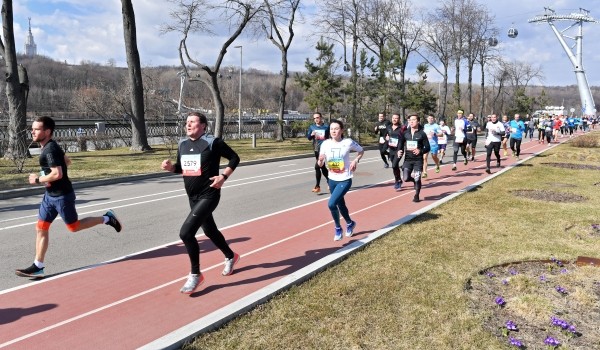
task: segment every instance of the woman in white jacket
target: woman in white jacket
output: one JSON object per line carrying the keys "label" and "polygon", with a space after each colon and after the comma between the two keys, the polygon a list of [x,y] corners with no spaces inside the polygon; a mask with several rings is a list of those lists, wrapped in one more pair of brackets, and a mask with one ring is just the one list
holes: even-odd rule
{"label": "woman in white jacket", "polygon": [[505,135],[505,128],[502,122],[499,122],[497,115],[493,114],[490,118],[486,125],[487,134],[485,143],[487,152],[486,163],[486,173],[491,174],[490,166],[491,158],[492,150],[496,157],[497,161],[496,166],[500,168],[500,149],[502,142],[502,136]]}

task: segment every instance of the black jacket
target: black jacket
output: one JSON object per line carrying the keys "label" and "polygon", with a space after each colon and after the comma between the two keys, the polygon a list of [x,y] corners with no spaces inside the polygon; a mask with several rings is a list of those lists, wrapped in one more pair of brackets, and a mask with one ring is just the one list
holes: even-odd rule
{"label": "black jacket", "polygon": [[[411,127],[406,128],[408,129],[404,133],[404,146],[405,161],[423,161],[423,154],[430,152],[430,146],[427,135],[425,133],[422,126],[420,124],[418,129],[413,135]],[[421,152],[417,155],[413,154],[412,150],[409,150],[410,146],[412,142],[416,142],[416,146]]]}

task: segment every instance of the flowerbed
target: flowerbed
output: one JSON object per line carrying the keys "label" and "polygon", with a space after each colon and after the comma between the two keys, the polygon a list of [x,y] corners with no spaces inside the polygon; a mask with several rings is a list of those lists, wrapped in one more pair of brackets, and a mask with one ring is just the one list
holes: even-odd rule
{"label": "flowerbed", "polygon": [[485,321],[485,327],[512,347],[525,349],[583,349],[600,348],[600,268],[590,266],[578,266],[572,262],[562,262],[553,258],[545,261],[531,261],[506,264],[485,269],[467,283],[467,291],[473,312],[482,316]]}

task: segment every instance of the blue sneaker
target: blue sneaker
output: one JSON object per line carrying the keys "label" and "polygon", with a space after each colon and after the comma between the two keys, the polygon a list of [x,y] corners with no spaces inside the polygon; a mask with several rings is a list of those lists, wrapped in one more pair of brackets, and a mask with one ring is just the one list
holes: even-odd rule
{"label": "blue sneaker", "polygon": [[401,181],[397,181],[394,185],[394,189],[396,190],[400,190],[402,185],[402,182]]}
{"label": "blue sneaker", "polygon": [[353,232],[356,225],[356,223],[355,221],[351,221],[348,225],[347,223],[346,231],[345,235],[347,236],[345,237],[351,237],[353,236]]}
{"label": "blue sneaker", "polygon": [[340,227],[335,227],[335,230],[334,241],[338,241],[342,239],[342,228]]}
{"label": "blue sneaker", "polygon": [[25,269],[17,269],[15,272],[17,276],[26,277],[40,278],[44,277],[44,268],[39,268],[34,264],[31,265],[31,266]]}

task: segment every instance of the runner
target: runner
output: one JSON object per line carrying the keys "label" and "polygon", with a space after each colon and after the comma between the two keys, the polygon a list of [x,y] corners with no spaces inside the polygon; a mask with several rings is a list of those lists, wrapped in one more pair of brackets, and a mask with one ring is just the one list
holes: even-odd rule
{"label": "runner", "polygon": [[507,115],[503,115],[502,117],[502,121],[503,125],[505,128],[505,134],[502,138],[501,144],[504,151],[504,156],[508,156],[508,148],[507,146],[508,140],[510,136],[510,123]]}
{"label": "runner", "polygon": [[569,132],[569,138],[572,138],[573,136],[574,131],[575,127],[575,119],[573,116],[569,116],[566,120],[566,122]]}
{"label": "runner", "polygon": [[471,156],[470,161],[474,161],[476,153],[477,137],[477,133],[481,130],[480,125],[477,120],[474,119],[474,114],[470,113],[467,118],[468,122],[466,128],[466,133],[465,131],[467,142],[467,154]]}
{"label": "runner", "polygon": [[[422,186],[421,179],[421,172],[423,168],[423,154],[430,152],[430,147],[427,136],[424,131],[423,127],[419,125],[418,116],[416,115],[411,115],[408,120],[409,124],[409,128],[404,133],[404,147],[400,148],[404,150],[405,161],[403,167],[403,181],[409,181],[414,183],[415,194],[413,198],[413,202],[420,202],[420,191]],[[414,172],[414,178],[410,174]]]}
{"label": "runner", "polygon": [[503,124],[499,122],[496,114],[492,114],[489,122],[487,122],[486,127],[487,134],[486,139],[486,149],[487,153],[486,160],[486,173],[490,174],[491,172],[490,168],[491,156],[493,151],[497,159],[496,165],[499,169],[501,163],[500,152],[501,143],[503,134],[505,136],[505,130]]}
{"label": "runner", "polygon": [[380,154],[382,159],[384,163],[384,168],[389,168],[388,159],[388,155],[386,137],[388,128],[391,124],[389,120],[385,119],[385,113],[379,113],[378,117],[378,121],[374,129],[377,137],[379,138],[378,142]]}
{"label": "runner", "polygon": [[307,131],[307,136],[308,140],[312,141],[315,158],[315,166],[314,164],[315,171],[316,185],[311,191],[318,194],[321,190],[320,187],[321,177],[321,173],[325,178],[328,182],[328,171],[325,166],[319,167],[318,162],[319,149],[322,143],[325,139],[329,138],[329,127],[324,121],[321,113],[316,111],[313,115],[314,124],[310,125]]}
{"label": "runner", "polygon": [[540,115],[540,116],[537,123],[538,135],[538,143],[544,143],[545,133],[545,128],[546,118],[542,115]]}
{"label": "runner", "polygon": [[553,138],[553,142],[557,143],[559,142],[558,139],[559,138],[558,133],[562,126],[562,123],[559,116],[555,115],[554,118],[552,125],[553,130],[552,134]]}
{"label": "runner", "polygon": [[[186,127],[186,134],[188,138],[179,144],[176,163],[174,165],[168,158],[161,163],[161,169],[171,172],[182,174],[186,191],[191,209],[180,230],[179,235],[185,245],[189,258],[191,269],[186,281],[180,292],[186,294],[191,294],[205,281],[200,269],[199,245],[195,235],[201,226],[205,234],[225,256],[225,265],[222,275],[226,276],[232,274],[234,265],[239,261],[240,256],[231,250],[224,237],[217,227],[212,214],[218,205],[221,193],[221,187],[238,165],[240,160],[238,155],[222,140],[206,133],[208,122],[205,115],[197,112],[192,112],[187,116]],[[227,167],[219,175],[219,164],[222,156],[229,160]]]}
{"label": "runner", "polygon": [[87,217],[79,220],[75,205],[76,196],[71,182],[68,176],[67,167],[71,164],[71,160],[67,157],[59,145],[52,138],[55,127],[55,122],[52,118],[44,116],[36,118],[32,125],[32,140],[40,144],[41,152],[39,159],[41,170],[39,174],[29,174],[28,180],[31,185],[45,185],[45,192],[39,210],[36,231],[35,258],[33,264],[27,268],[15,270],[17,276],[39,278],[44,277],[45,257],[49,244],[49,228],[59,214],[70,232],[77,232],[97,225],[104,224],[111,226],[119,233],[122,229],[121,224],[111,209],[100,217]]}
{"label": "runner", "polygon": [[454,122],[454,131],[455,137],[453,145],[453,165],[452,170],[456,170],[456,166],[458,155],[459,148],[464,158],[464,165],[468,164],[466,149],[465,130],[467,126],[467,122],[463,117],[464,112],[461,110],[457,110],[457,117]]}
{"label": "runner", "polygon": [[451,129],[446,125],[444,120],[440,120],[439,123],[442,134],[441,136],[438,136],[438,140],[439,152],[438,150],[439,158],[439,163],[443,165],[443,159],[445,155],[447,145],[448,137],[451,133]]}
{"label": "runner", "polygon": [[515,113],[514,119],[510,123],[511,132],[510,135],[510,147],[512,151],[514,157],[518,160],[520,159],[521,141],[522,143],[523,134],[525,127],[524,123],[520,119],[520,115]]}
{"label": "runner", "polygon": [[533,135],[535,127],[535,122],[533,117],[529,117],[529,114],[528,116],[527,127],[527,136],[529,137],[530,141],[530,143],[533,139]]}
{"label": "runner", "polygon": [[389,156],[392,167],[394,178],[394,189],[398,190],[402,187],[402,182],[399,163],[400,163],[402,157],[399,151],[398,146],[404,144],[404,138],[403,133],[406,128],[400,124],[400,118],[399,114],[393,114],[391,124],[387,132],[386,138],[388,143],[389,151]]}
{"label": "runner", "polygon": [[[318,163],[320,167],[326,164],[329,170],[329,184],[331,195],[328,204],[335,226],[334,242],[342,239],[342,229],[340,223],[340,213],[346,222],[346,230],[345,235],[350,238],[354,233],[356,222],[351,220],[344,198],[345,195],[351,187],[353,174],[356,169],[358,164],[364,153],[363,148],[356,142],[349,138],[343,138],[344,127],[342,122],[338,120],[332,120],[330,124],[330,132],[331,138],[324,141],[321,147]],[[351,150],[357,152],[355,159],[351,163],[349,158]]]}
{"label": "runner", "polygon": [[439,173],[440,171],[440,162],[438,156],[438,137],[443,134],[441,129],[439,125],[435,123],[435,119],[431,114],[427,118],[427,124],[423,127],[424,131],[427,136],[430,147],[430,152],[423,154],[424,161],[423,165],[423,169],[422,178],[427,178],[428,155],[431,153],[434,162],[436,167],[434,172]]}

